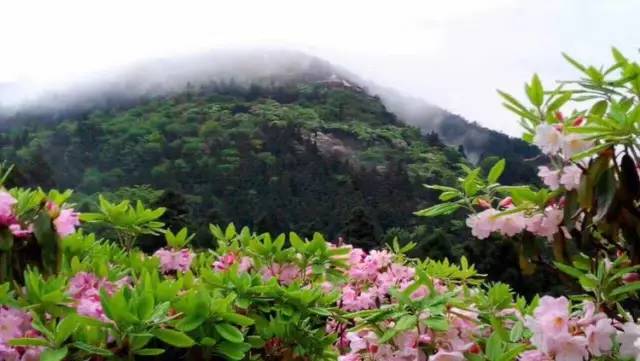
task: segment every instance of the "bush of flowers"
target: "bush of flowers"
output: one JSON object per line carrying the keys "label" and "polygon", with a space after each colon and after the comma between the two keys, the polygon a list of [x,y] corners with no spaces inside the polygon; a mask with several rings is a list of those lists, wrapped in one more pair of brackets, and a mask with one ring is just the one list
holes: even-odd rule
{"label": "bush of flowers", "polygon": [[[132,360],[145,359],[216,360],[463,361],[522,361],[640,360],[640,326],[635,321],[636,292],[640,287],[640,244],[637,200],[640,196],[636,143],[640,113],[640,67],[614,50],[615,65],[605,70],[584,66],[568,58],[587,77],[546,92],[537,76],[525,88],[531,107],[502,92],[507,107],[521,116],[527,140],[539,145],[551,164],[539,170],[546,188],[500,185],[498,181],[506,166],[501,160],[486,175],[479,169],[469,169],[459,188],[435,186],[443,203],[416,213],[427,217],[465,210],[470,212],[467,223],[480,242],[493,232],[510,237],[519,245],[521,266],[526,272],[556,270],[566,276],[568,294],[525,299],[514,294],[507,284],[487,282],[463,257],[456,266],[447,260],[416,260],[407,255],[414,245],[395,241],[385,249],[367,251],[315,234],[309,239],[293,233],[274,236],[252,232],[247,228],[209,226],[216,247],[210,250],[190,247],[192,236],[187,229],[170,230],[160,221],[165,209],[148,209],[138,202],[113,203],[100,197],[98,212],[78,214],[69,202],[71,192],[0,188],[0,360]],[[166,246],[148,255],[135,246],[141,236],[162,238]],[[568,113],[563,108],[588,100],[590,110]],[[11,170],[3,167],[0,181],[3,185]]]}
{"label": "bush of flowers", "polygon": [[440,192],[442,203],[416,213],[428,218],[461,210],[469,212],[467,224],[476,238],[482,240],[495,233],[511,238],[519,247],[521,268],[526,272],[553,271],[561,273],[566,284],[566,295],[558,298],[542,297],[531,315],[524,315],[524,326],[531,335],[529,339],[530,349],[520,355],[520,360],[547,360],[640,359],[640,342],[636,320],[638,308],[637,292],[640,288],[640,190],[638,137],[640,133],[640,66],[613,48],[614,64],[606,68],[587,66],[564,54],[566,60],[583,75],[578,81],[561,81],[554,89],[545,89],[537,75],[524,87],[529,105],[502,91],[504,106],[518,115],[525,132],[523,139],[539,147],[549,165],[539,167],[539,175],[544,187],[499,185],[498,180],[505,168],[505,161],[497,162],[485,176],[480,169],[465,169],[467,174],[458,187],[430,186]]}

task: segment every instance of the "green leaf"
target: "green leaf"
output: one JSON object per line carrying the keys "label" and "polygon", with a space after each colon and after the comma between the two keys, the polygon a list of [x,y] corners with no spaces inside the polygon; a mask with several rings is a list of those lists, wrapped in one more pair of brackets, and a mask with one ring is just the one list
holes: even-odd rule
{"label": "green leaf", "polygon": [[164,349],[156,348],[144,348],[146,349],[135,350],[134,354],[142,356],[156,356],[161,354],[165,352],[165,350]]}
{"label": "green leaf", "polygon": [[46,339],[40,338],[15,338],[8,341],[9,345],[14,346],[48,346],[49,344]]}
{"label": "green leaf", "polygon": [[254,320],[251,318],[240,314],[234,313],[226,313],[222,315],[223,319],[230,322],[240,326],[249,326],[253,324],[254,324]]}
{"label": "green leaf", "polygon": [[75,342],[71,344],[76,348],[84,351],[94,355],[105,356],[112,356],[113,354],[110,350],[95,346],[84,342],[78,341]]}
{"label": "green leaf", "polygon": [[438,204],[423,210],[418,211],[413,213],[418,216],[429,217],[433,217],[452,213],[458,209],[460,205],[453,203],[441,203],[443,204]]}
{"label": "green leaf", "polygon": [[629,284],[619,287],[615,288],[610,294],[611,296],[615,296],[628,293],[634,293],[640,290],[640,281],[636,282],[630,283]]}
{"label": "green leaf", "polygon": [[240,330],[234,326],[230,324],[226,323],[219,324],[215,324],[215,328],[218,333],[225,339],[231,342],[235,343],[239,343],[244,340],[244,336]]}
{"label": "green leaf", "polygon": [[238,344],[225,341],[216,346],[216,351],[224,356],[225,356],[232,360],[239,360],[243,359],[246,352],[248,350],[251,348],[251,344],[244,343]]}
{"label": "green leaf", "polygon": [[531,81],[531,84],[525,86],[525,90],[528,97],[532,104],[539,107],[543,104],[544,98],[544,90],[541,82],[537,74],[534,74]]}
{"label": "green leaf", "polygon": [[503,342],[497,332],[494,332],[489,338],[486,343],[485,352],[488,359],[492,361],[496,360],[502,353],[503,348],[502,346]]}
{"label": "green leaf", "polygon": [[457,197],[461,195],[460,194],[459,192],[444,192],[440,194],[439,199],[439,200],[444,201],[448,201]]}
{"label": "green leaf", "polygon": [[68,352],[68,350],[66,346],[58,349],[54,349],[48,348],[43,351],[40,356],[40,361],[59,361],[63,360],[66,356]]}
{"label": "green leaf", "polygon": [[71,336],[79,326],[79,319],[75,315],[71,314],[58,323],[56,328],[55,339],[55,344],[59,346]]}
{"label": "green leaf", "polygon": [[573,277],[578,279],[584,275],[585,274],[581,271],[575,268],[559,262],[553,261],[554,265],[561,271]]}
{"label": "green leaf", "polygon": [[174,330],[166,329],[157,329],[152,331],[152,334],[165,343],[176,347],[183,348],[187,348],[192,346],[196,343],[192,338],[185,334],[185,333]]}
{"label": "green leaf", "polygon": [[493,165],[488,174],[487,178],[487,182],[490,184],[497,182],[497,181],[502,174],[505,168],[506,163],[505,159],[501,159]]}
{"label": "green leaf", "polygon": [[587,68],[583,65],[565,53],[562,53],[562,56],[571,64],[578,69],[584,73],[587,73]]}

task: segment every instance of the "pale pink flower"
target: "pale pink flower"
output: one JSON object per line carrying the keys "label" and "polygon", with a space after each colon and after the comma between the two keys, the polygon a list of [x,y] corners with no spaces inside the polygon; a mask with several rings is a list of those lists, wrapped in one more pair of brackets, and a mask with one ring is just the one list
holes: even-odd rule
{"label": "pale pink flower", "polygon": [[372,261],[377,268],[384,268],[388,266],[392,261],[393,255],[391,254],[386,250],[379,251],[377,250],[372,250],[367,257],[368,258]]}
{"label": "pale pink flower", "polygon": [[10,340],[15,338],[22,337],[25,331],[24,325],[26,319],[30,324],[30,317],[26,314],[19,310],[6,308],[7,307],[0,307],[0,343],[6,343]]}
{"label": "pale pink flower", "polygon": [[622,331],[618,333],[618,341],[620,344],[620,348],[619,350],[620,356],[632,358],[636,360],[640,360],[640,326],[633,322],[628,322],[622,325]]}
{"label": "pale pink flower", "polygon": [[79,214],[72,209],[62,209],[59,214],[58,217],[53,220],[53,223],[56,231],[61,238],[68,236],[76,231],[76,227],[80,225]]}
{"label": "pale pink flower", "polygon": [[538,176],[542,179],[543,183],[547,186],[552,190],[557,190],[560,185],[560,170],[552,170],[546,166],[538,166]]}
{"label": "pale pink flower", "polygon": [[533,142],[541,149],[543,153],[548,154],[553,154],[557,153],[560,149],[563,142],[563,137],[561,132],[555,127],[551,125],[546,123],[542,123],[536,127]]}
{"label": "pale pink flower", "polygon": [[561,145],[562,153],[567,159],[570,158],[576,154],[587,150],[593,146],[593,142],[586,140],[581,136],[575,133],[571,133],[563,137]]}
{"label": "pale pink flower", "polygon": [[565,297],[560,297],[556,298],[549,296],[543,296],[540,300],[538,307],[534,310],[534,315],[544,333],[549,334],[553,334],[561,332],[568,331],[569,309],[569,300]]}
{"label": "pale pink flower", "polygon": [[500,212],[492,208],[483,211],[479,213],[471,215],[467,218],[466,222],[467,226],[471,228],[473,236],[479,239],[485,239],[489,237],[491,233],[497,230],[498,224],[498,217],[495,216]]}
{"label": "pale pink flower", "polygon": [[590,325],[585,328],[585,334],[588,344],[588,349],[591,354],[595,356],[600,356],[607,353],[612,349],[613,343],[612,338],[616,331],[610,319],[600,319],[594,325]]}
{"label": "pale pink flower", "polygon": [[519,357],[519,361],[553,361],[551,357],[540,351],[536,350],[530,350],[522,353]]}
{"label": "pale pink flower", "polygon": [[563,334],[556,335],[548,340],[550,344],[550,353],[555,354],[555,361],[582,361],[588,359],[587,342],[585,336],[572,336],[567,333],[561,333]]}
{"label": "pale pink flower", "polygon": [[563,220],[564,214],[564,210],[554,207],[547,207],[543,214],[535,214],[526,219],[526,229],[530,232],[536,235],[546,237],[550,240],[553,240],[553,235],[557,233],[560,229],[559,228]]}
{"label": "pale pink flower", "polygon": [[158,250],[153,255],[160,260],[160,265],[162,269],[163,273],[178,272],[184,273],[189,270],[194,257],[192,252],[186,248],[179,250],[171,250],[163,248]]}
{"label": "pale pink flower", "polygon": [[570,165],[563,168],[561,177],[560,178],[560,184],[562,184],[566,190],[572,190],[577,189],[580,183],[582,175],[582,170],[576,165]]}
{"label": "pale pink flower", "polygon": [[497,230],[502,234],[510,237],[514,236],[518,234],[524,230],[526,226],[526,221],[522,213],[514,213],[501,216],[497,217]]}

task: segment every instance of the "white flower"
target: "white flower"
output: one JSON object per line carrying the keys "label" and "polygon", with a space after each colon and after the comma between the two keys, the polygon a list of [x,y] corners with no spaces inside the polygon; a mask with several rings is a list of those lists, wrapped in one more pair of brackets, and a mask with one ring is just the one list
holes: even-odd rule
{"label": "white flower", "polygon": [[577,134],[570,134],[563,137],[561,144],[562,152],[567,159],[571,157],[576,154],[586,150],[592,147],[593,143],[590,141],[585,140]]}
{"label": "white flower", "polygon": [[545,154],[553,154],[557,153],[560,149],[563,142],[563,137],[561,132],[557,130],[554,126],[546,123],[542,123],[536,127],[535,133],[533,141]]}

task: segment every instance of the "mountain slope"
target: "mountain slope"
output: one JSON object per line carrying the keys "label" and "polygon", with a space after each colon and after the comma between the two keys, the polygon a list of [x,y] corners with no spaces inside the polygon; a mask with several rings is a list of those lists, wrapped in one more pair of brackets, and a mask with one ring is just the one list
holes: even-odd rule
{"label": "mountain slope", "polygon": [[237,89],[215,83],[179,95],[156,99],[126,110],[98,111],[90,115],[53,123],[27,122],[23,127],[14,127],[0,136],[0,156],[16,164],[24,182],[28,185],[49,181],[48,186],[73,187],[86,194],[146,184],[154,189],[169,190],[179,195],[199,223],[232,221],[266,231],[280,232],[295,229],[304,233],[322,231],[334,237],[349,232],[344,220],[371,224],[371,241],[391,227],[403,227],[421,222],[412,217],[413,211],[434,201],[433,194],[422,187],[423,183],[451,183],[456,176],[455,163],[465,162],[461,154],[442,145],[435,136],[424,137],[418,129],[404,125],[385,109],[378,99],[349,84],[336,81],[322,81],[277,87]]}

